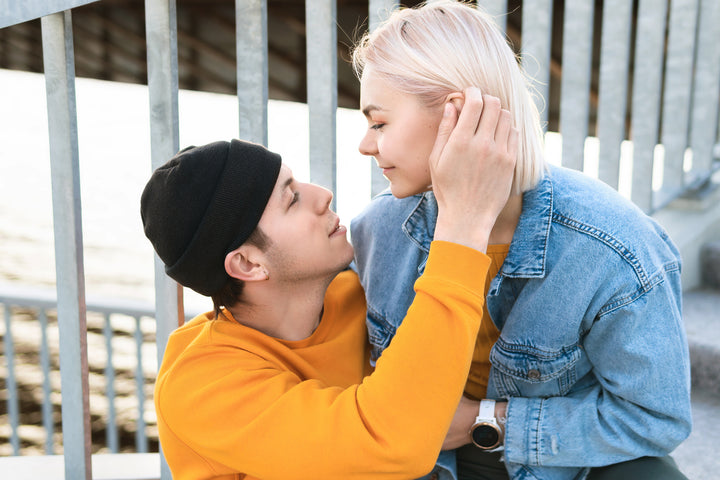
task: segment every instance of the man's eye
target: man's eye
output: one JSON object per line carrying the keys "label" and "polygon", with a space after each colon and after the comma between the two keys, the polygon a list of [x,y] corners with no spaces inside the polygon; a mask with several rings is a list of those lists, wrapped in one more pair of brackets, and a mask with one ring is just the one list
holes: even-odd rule
{"label": "man's eye", "polygon": [[299,199],[299,193],[297,192],[293,192],[293,197],[291,201],[289,206],[293,206]]}

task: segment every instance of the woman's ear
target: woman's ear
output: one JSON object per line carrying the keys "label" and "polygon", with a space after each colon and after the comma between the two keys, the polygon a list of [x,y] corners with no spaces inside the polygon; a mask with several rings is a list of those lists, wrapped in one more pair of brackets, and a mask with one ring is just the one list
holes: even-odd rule
{"label": "woman's ear", "polygon": [[452,92],[446,96],[445,103],[452,103],[456,109],[459,115],[461,111],[464,104],[464,94],[461,92]]}
{"label": "woman's ear", "polygon": [[246,245],[242,245],[226,255],[224,264],[226,272],[230,277],[245,281],[263,281],[269,278],[267,271],[261,264],[256,262],[257,257],[253,255],[252,246]]}

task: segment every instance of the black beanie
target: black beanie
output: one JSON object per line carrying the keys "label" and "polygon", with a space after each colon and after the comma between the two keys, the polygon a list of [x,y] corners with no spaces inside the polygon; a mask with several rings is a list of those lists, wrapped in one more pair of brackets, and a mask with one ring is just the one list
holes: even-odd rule
{"label": "black beanie", "polygon": [[153,173],[141,196],[141,216],[145,233],[164,264],[166,273],[179,283],[209,297],[219,291],[229,278],[224,267],[225,256],[245,242],[257,226],[276,183],[281,165],[281,157],[260,145],[236,140],[229,142],[221,141],[198,147],[192,146],[181,151]]}

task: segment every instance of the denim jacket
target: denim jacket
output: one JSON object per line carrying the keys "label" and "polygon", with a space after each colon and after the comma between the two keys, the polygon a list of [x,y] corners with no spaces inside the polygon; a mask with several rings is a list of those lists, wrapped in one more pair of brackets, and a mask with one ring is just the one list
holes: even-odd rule
{"label": "denim jacket", "polygon": [[[690,434],[691,425],[689,356],[681,312],[680,258],[677,249],[660,226],[611,188],[582,174],[562,167],[552,167],[537,186],[523,195],[522,212],[505,261],[490,285],[487,300],[488,312],[501,333],[492,349],[488,397],[508,400],[504,458],[511,479],[583,479],[591,467],[617,463],[643,456],[665,456]],[[437,218],[437,204],[431,192],[399,200],[384,191],[351,223],[356,267],[367,296],[367,322],[374,360],[386,349],[414,297],[413,283],[424,269]],[[437,468],[441,478],[456,478],[452,452],[442,452]]]}

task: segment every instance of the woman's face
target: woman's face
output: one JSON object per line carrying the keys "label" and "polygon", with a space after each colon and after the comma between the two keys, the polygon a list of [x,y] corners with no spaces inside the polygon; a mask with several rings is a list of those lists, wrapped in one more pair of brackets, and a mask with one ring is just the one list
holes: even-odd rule
{"label": "woman's face", "polygon": [[442,113],[442,104],[434,109],[422,105],[417,97],[397,90],[390,83],[379,77],[369,66],[364,69],[361,81],[361,92],[360,107],[368,122],[368,130],[358,146],[361,154],[374,157],[377,163],[390,183],[392,193],[395,197],[402,198],[426,191],[430,188],[431,182],[428,160],[434,144]]}

